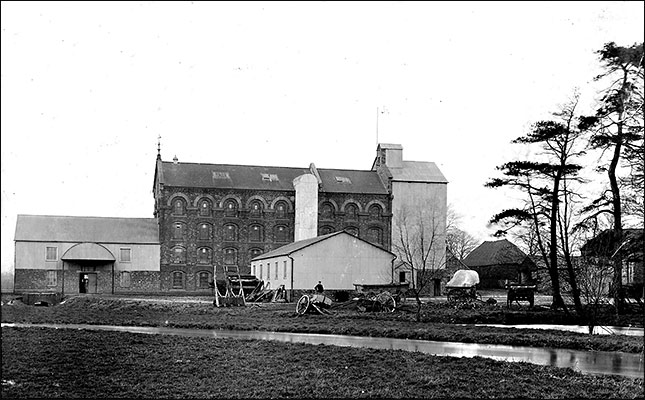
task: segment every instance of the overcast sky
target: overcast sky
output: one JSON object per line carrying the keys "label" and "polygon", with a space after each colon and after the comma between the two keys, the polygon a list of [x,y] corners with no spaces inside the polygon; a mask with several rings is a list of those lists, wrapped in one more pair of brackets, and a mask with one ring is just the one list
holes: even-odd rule
{"label": "overcast sky", "polygon": [[205,2],[1,2],[2,43],[1,92],[2,271],[13,269],[16,214],[130,217],[153,217],[152,183],[159,135],[162,159],[190,162],[305,167],[370,170],[378,142],[402,144],[404,160],[436,162],[448,180],[448,201],[461,217],[460,226],[480,240],[490,239],[487,220],[514,200],[508,193],[483,187],[499,164],[526,155],[527,150],[509,141],[527,132],[532,122],[546,118],[579,87],[588,113],[599,90],[592,78],[600,72],[596,51],[611,40],[622,46],[644,41],[644,2],[327,2],[244,3]]}

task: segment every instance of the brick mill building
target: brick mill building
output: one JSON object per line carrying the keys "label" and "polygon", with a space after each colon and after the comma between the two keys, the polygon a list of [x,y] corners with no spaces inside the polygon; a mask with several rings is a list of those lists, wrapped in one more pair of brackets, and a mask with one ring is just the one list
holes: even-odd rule
{"label": "brick mill building", "polygon": [[[313,164],[301,168],[179,162],[176,157],[173,161],[163,161],[158,151],[153,184],[155,233],[159,259],[146,259],[144,269],[148,272],[150,262],[156,263],[153,274],[155,278],[139,288],[143,292],[210,294],[209,282],[221,273],[251,274],[251,259],[293,242],[343,230],[386,251],[392,251],[397,217],[409,212],[407,220],[414,223],[414,219],[431,212],[439,234],[435,245],[439,260],[445,257],[446,180],[434,163],[402,160],[402,146],[394,144],[378,144],[375,160],[370,170],[330,169],[317,167]],[[24,290],[53,290],[52,286],[44,286],[23,277],[26,268],[43,268],[40,263],[30,267],[23,252],[16,252],[15,278]],[[401,266],[394,276],[394,283],[407,282],[415,278]],[[300,181],[302,190],[309,203],[307,207],[299,206],[296,186]],[[101,292],[112,291],[110,287],[97,290]],[[116,271],[112,279],[119,283]],[[141,219],[131,219],[134,225]],[[75,238],[79,243],[87,240]],[[133,262],[129,267],[137,269]],[[130,239],[127,232],[121,232]]]}

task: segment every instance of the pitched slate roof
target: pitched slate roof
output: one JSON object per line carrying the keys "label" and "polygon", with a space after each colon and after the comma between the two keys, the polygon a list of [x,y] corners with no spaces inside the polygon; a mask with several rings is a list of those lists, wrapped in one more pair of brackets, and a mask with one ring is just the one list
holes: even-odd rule
{"label": "pitched slate roof", "polygon": [[397,257],[392,253],[358,237],[353,236],[345,231],[338,231],[332,233],[298,241],[288,244],[266,253],[260,255],[252,259],[252,261],[257,261],[270,258],[288,255],[296,251],[338,235],[343,234],[352,236],[355,239],[366,243],[392,255],[392,256]]}
{"label": "pitched slate roof", "polygon": [[448,181],[439,169],[437,165],[433,162],[407,161],[402,161],[402,167],[397,168],[389,166],[387,167],[391,174],[393,181],[418,182],[447,183]]}
{"label": "pitched slate roof", "polygon": [[525,253],[521,251],[518,247],[507,240],[503,239],[498,241],[486,241],[476,248],[463,260],[466,265],[470,267],[476,267],[505,264],[521,264],[527,257]]}
{"label": "pitched slate roof", "polygon": [[[300,175],[312,173],[310,168],[257,166],[222,164],[185,163],[161,162],[162,173],[159,175],[161,184],[178,187],[223,188],[262,190],[294,191],[293,180]],[[382,194],[388,193],[375,171],[328,169],[317,169],[322,182],[322,191],[327,192]]]}
{"label": "pitched slate roof", "polygon": [[158,225],[156,218],[124,218],[102,217],[55,216],[37,215],[21,215],[17,215],[15,241],[67,242],[121,243],[138,244],[159,244]]}

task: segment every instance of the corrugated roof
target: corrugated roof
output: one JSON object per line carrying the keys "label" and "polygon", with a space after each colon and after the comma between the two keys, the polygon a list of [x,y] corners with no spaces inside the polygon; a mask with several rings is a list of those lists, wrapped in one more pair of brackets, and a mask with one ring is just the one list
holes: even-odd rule
{"label": "corrugated roof", "polygon": [[402,167],[396,168],[389,166],[387,167],[391,174],[393,181],[420,182],[445,183],[448,182],[438,167],[434,162],[402,161]]}
{"label": "corrugated roof", "polygon": [[75,242],[116,243],[147,244],[159,244],[158,225],[156,218],[123,218],[101,217],[56,216],[36,215],[18,215],[16,224],[15,241]]}
{"label": "corrugated roof", "polygon": [[[219,188],[230,188],[241,189],[294,191],[293,180],[300,175],[311,173],[309,168],[257,166],[221,164],[185,163],[162,162],[163,173],[159,175],[162,183],[169,186],[184,187]],[[375,171],[348,170],[318,169],[322,180],[322,191],[329,192],[387,194],[386,190]],[[336,180],[336,176],[349,178],[349,182]]]}
{"label": "corrugated roof", "polygon": [[464,263],[470,267],[475,267],[505,264],[521,264],[527,256],[518,247],[507,240],[503,239],[498,241],[486,241],[476,248],[464,259]]}

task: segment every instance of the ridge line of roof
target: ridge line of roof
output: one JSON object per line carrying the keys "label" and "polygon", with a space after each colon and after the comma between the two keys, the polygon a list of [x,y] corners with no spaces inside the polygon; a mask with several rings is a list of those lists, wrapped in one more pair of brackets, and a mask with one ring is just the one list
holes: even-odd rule
{"label": "ridge line of roof", "polygon": [[132,220],[136,219],[141,220],[158,220],[154,217],[116,217],[110,216],[112,217],[94,216],[84,216],[62,215],[40,214],[17,214],[17,216],[38,217],[45,217],[68,218],[86,218],[109,219],[123,219]]}
{"label": "ridge line of roof", "polygon": [[[162,163],[176,165],[185,164],[207,166],[219,166],[242,167],[248,167],[271,168],[298,169],[309,170],[309,167],[298,167],[286,166],[266,165],[244,164],[231,164],[225,163],[221,164],[215,163],[184,162],[180,162],[177,164],[171,161],[162,161]],[[317,167],[318,170],[327,171],[347,171],[370,172],[377,172],[370,169],[363,169],[341,168],[321,168]]]}

